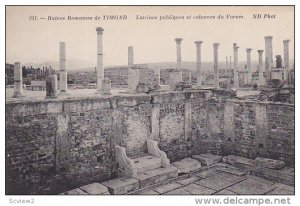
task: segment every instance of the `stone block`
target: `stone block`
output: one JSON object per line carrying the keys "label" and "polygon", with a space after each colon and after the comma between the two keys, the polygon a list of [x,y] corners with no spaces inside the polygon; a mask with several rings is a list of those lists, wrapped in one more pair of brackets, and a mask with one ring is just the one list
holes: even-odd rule
{"label": "stone block", "polygon": [[139,194],[143,195],[161,195],[159,193],[153,190],[148,190],[150,191],[146,191]]}
{"label": "stone block", "polygon": [[125,194],[129,192],[133,191],[139,188],[140,187],[139,182],[137,179],[128,177],[121,177],[119,178],[118,178],[104,182],[102,184],[107,187],[110,193],[113,194]]}
{"label": "stone block", "polygon": [[242,181],[246,179],[245,177],[242,177],[226,173],[219,173],[219,174],[212,176],[206,178],[196,182],[194,184],[200,185],[217,191],[224,189],[230,186]]}
{"label": "stone block", "polygon": [[169,183],[171,184],[167,184],[162,186],[155,189],[153,190],[155,191],[159,193],[159,194],[163,194],[172,190],[174,190],[180,187],[182,187],[182,185],[177,183]]}
{"label": "stone block", "polygon": [[108,188],[105,186],[99,183],[94,183],[80,187],[80,189],[91,195],[97,195],[104,194],[108,192]]}
{"label": "stone block", "polygon": [[222,190],[214,194],[215,195],[237,195],[237,194],[229,190],[225,189]]}
{"label": "stone block", "polygon": [[243,181],[229,187],[227,189],[238,194],[243,195],[261,195],[266,194],[275,188],[274,187],[274,186],[260,182],[256,181],[252,179],[248,179]]}
{"label": "stone block", "polygon": [[143,156],[132,159],[132,160],[134,163],[135,168],[136,168],[138,173],[155,169],[159,168],[163,165],[161,163],[161,159],[160,157],[156,157],[152,155],[146,154],[148,155],[143,155]]}
{"label": "stone block", "polygon": [[215,190],[207,188],[208,187],[204,187],[200,185],[195,184],[191,184],[189,185],[184,187],[184,191],[185,190],[191,194],[194,195],[210,195],[216,192]]}
{"label": "stone block", "polygon": [[274,169],[281,169],[285,166],[285,162],[280,160],[276,160],[262,157],[257,157],[255,160],[258,166],[267,167],[265,168]]}
{"label": "stone block", "polygon": [[192,158],[198,161],[203,165],[209,166],[217,163],[221,161],[222,160],[222,156],[210,154],[201,154],[199,155],[192,155]]}
{"label": "stone block", "polygon": [[182,188],[177,188],[179,189],[176,189],[166,193],[166,195],[190,195],[190,193],[186,191],[186,190]]}
{"label": "stone block", "polygon": [[201,177],[193,176],[185,179],[179,180],[176,182],[182,185],[187,185],[199,180],[200,178]]}
{"label": "stone block", "polygon": [[198,161],[191,158],[185,158],[185,159],[178,161],[177,161],[171,164],[174,166],[178,169],[178,173],[188,173],[192,172],[201,168],[201,163]]}
{"label": "stone block", "polygon": [[146,171],[138,174],[136,178],[140,182],[140,186],[143,187],[167,180],[168,179],[173,178],[178,176],[177,169],[178,168],[174,167],[171,166],[167,168],[160,168],[149,171]]}
{"label": "stone block", "polygon": [[232,155],[228,155],[223,157],[223,161],[224,163],[228,163],[236,167],[243,169],[250,169],[256,167],[256,163],[255,160],[249,159],[244,157]]}
{"label": "stone block", "polygon": [[223,167],[215,169],[218,171],[219,171],[235,175],[240,176],[242,176],[248,174],[244,171],[237,168]]}
{"label": "stone block", "polygon": [[201,178],[205,178],[217,175],[217,174],[221,173],[221,172],[214,169],[210,169],[201,171],[199,173],[198,172],[196,176]]}
{"label": "stone block", "polygon": [[110,79],[106,78],[102,80],[102,94],[110,95],[111,93],[111,83]]}
{"label": "stone block", "polygon": [[62,194],[71,195],[87,195],[89,194],[85,192],[80,189],[81,188],[78,188],[71,190],[64,193]]}

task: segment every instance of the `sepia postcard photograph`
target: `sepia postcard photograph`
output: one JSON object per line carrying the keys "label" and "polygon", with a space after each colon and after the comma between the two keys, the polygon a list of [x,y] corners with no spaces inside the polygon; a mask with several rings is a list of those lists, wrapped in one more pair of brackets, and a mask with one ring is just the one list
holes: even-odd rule
{"label": "sepia postcard photograph", "polygon": [[[200,196],[229,197],[241,196],[256,197],[271,196],[271,204],[288,204],[290,196],[295,196],[295,5],[273,5],[165,6],[61,5],[5,5],[5,195],[56,195],[60,197],[88,195],[111,196],[115,195],[138,196],[198,196],[195,204],[205,204]],[[17,200],[11,199],[11,204],[17,204]]]}

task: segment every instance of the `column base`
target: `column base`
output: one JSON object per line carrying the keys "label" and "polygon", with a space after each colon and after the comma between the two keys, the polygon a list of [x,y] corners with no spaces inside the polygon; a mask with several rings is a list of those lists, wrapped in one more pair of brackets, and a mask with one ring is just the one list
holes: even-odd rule
{"label": "column base", "polygon": [[22,94],[17,94],[16,96],[14,93],[13,98],[22,98],[26,96]]}
{"label": "column base", "polygon": [[59,95],[60,96],[71,95],[65,90],[60,90]]}
{"label": "column base", "polygon": [[59,96],[47,96],[44,98],[49,99],[59,98],[57,97]]}

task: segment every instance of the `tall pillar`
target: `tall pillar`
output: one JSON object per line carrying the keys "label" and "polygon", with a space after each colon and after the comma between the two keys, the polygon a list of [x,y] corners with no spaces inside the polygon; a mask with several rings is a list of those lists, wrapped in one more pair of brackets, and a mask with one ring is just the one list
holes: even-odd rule
{"label": "tall pillar", "polygon": [[288,72],[290,68],[289,67],[289,44],[290,40],[285,40],[283,41],[284,47],[284,78],[287,83],[288,80]]}
{"label": "tall pillar", "polygon": [[202,82],[201,67],[201,43],[202,45],[203,41],[195,41],[196,47],[196,66],[197,82],[197,86],[200,87],[202,86]]}
{"label": "tall pillar", "polygon": [[270,79],[270,75],[273,64],[273,51],[272,42],[273,36],[265,36],[265,71],[267,80]]}
{"label": "tall pillar", "polygon": [[14,65],[14,93],[13,97],[18,98],[18,97],[22,97],[23,95],[23,83],[22,70],[21,63],[19,62],[15,62]]}
{"label": "tall pillar", "polygon": [[265,83],[263,73],[263,59],[262,55],[264,50],[257,50],[259,56],[258,60],[259,58],[259,66],[258,64],[259,72],[259,77],[258,86],[263,86]]}
{"label": "tall pillar", "polygon": [[97,34],[97,92],[102,92],[102,82],[104,78],[104,74],[103,59],[103,33],[104,29],[102,27],[98,27],[96,28]]}
{"label": "tall pillar", "polygon": [[60,92],[62,93],[66,93],[67,91],[67,78],[66,61],[66,55],[65,42],[61,42],[59,43],[60,59],[59,65],[60,71]]}
{"label": "tall pillar", "polygon": [[133,91],[137,88],[134,88],[135,82],[135,71],[132,67],[134,63],[134,50],[133,46],[129,46],[128,49],[128,87],[130,91]]}
{"label": "tall pillar", "polygon": [[248,83],[250,84],[252,83],[252,79],[251,64],[251,50],[252,50],[251,48],[247,48],[246,50],[247,56],[247,63],[248,77]]}
{"label": "tall pillar", "polygon": [[177,78],[177,82],[182,82],[182,69],[181,54],[181,43],[183,39],[181,38],[175,38],[176,44],[177,62],[176,70]]}
{"label": "tall pillar", "polygon": [[239,83],[238,68],[238,48],[239,48],[236,43],[233,43],[234,59],[234,86],[235,88],[239,88]]}
{"label": "tall pillar", "polygon": [[219,77],[218,62],[218,48],[220,44],[219,43],[215,43],[213,44],[214,54],[214,86],[218,88],[219,88]]}

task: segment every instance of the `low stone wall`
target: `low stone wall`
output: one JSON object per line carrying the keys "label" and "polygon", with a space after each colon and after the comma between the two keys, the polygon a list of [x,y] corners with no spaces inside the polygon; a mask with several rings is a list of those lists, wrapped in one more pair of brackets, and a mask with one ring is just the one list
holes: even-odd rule
{"label": "low stone wall", "polygon": [[[161,149],[166,152],[171,161],[176,161],[195,154],[205,153],[222,154],[237,154],[249,157],[260,156],[273,157],[277,159],[287,159],[293,157],[294,140],[293,105],[283,104],[248,102],[240,100],[229,100],[230,93],[224,90],[193,90],[181,92],[171,92],[148,94],[111,96],[107,97],[79,98],[46,99],[45,101],[7,102],[6,107],[6,194],[56,194],[84,184],[111,179],[117,177],[117,165],[114,155],[114,148],[116,144],[125,147],[128,156],[135,156],[146,152],[146,139],[151,138],[158,141]],[[272,125],[276,124],[276,128]]]}

